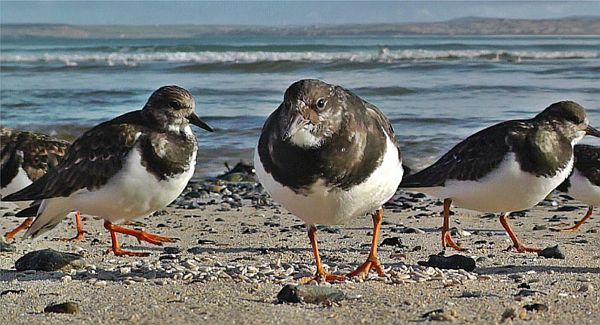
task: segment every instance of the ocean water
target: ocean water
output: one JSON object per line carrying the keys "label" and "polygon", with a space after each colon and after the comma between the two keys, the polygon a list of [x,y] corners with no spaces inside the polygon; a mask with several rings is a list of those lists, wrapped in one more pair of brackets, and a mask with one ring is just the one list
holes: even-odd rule
{"label": "ocean water", "polygon": [[[501,37],[481,36],[345,36],[318,37],[274,36],[227,36],[179,39],[2,39],[1,44],[0,67],[0,125],[8,127],[39,131],[72,138],[98,123],[129,111],[141,108],[152,91],[163,85],[176,84],[189,89],[196,99],[198,113],[217,130],[213,133],[195,130],[200,142],[197,176],[212,175],[224,170],[223,162],[233,164],[240,159],[250,160],[264,119],[280,104],[285,90],[294,81],[305,78],[316,78],[348,88],[384,111],[393,124],[401,144],[405,161],[416,168],[426,166],[463,138],[489,125],[508,119],[529,118],[552,103],[561,100],[575,100],[587,108],[592,125],[600,126],[600,36],[505,36]],[[598,140],[587,139],[587,143],[600,144]]]}

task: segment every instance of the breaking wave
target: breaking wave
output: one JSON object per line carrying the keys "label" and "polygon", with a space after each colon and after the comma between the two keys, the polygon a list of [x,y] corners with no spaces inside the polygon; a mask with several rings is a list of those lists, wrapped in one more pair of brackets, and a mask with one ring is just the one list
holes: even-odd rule
{"label": "breaking wave", "polygon": [[158,52],[139,53],[124,52],[100,53],[96,52],[86,53],[7,54],[1,57],[0,62],[5,64],[14,63],[59,63],[65,66],[94,65],[113,66],[118,65],[135,66],[139,64],[160,62],[175,63],[218,64],[258,64],[284,62],[317,63],[394,63],[409,60],[480,60],[503,61],[541,60],[582,59],[600,58],[600,51],[546,51],[542,52],[530,51],[471,50],[425,50],[421,49],[403,50],[392,50],[385,47],[375,51],[338,52],[319,52],[315,51],[301,52],[242,51]]}

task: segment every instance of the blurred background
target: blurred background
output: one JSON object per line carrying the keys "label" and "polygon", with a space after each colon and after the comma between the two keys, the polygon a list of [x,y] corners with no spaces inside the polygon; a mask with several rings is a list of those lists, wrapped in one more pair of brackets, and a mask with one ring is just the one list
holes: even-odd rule
{"label": "blurred background", "polygon": [[455,2],[139,2],[49,2],[1,1],[0,6],[0,126],[38,131],[72,139],[94,125],[126,112],[141,108],[152,91],[163,85],[176,84],[188,89],[195,95],[198,113],[218,131],[211,134],[196,129],[200,143],[197,176],[214,175],[224,170],[223,162],[234,164],[241,159],[251,161],[254,146],[264,120],[280,103],[286,88],[297,79],[316,78],[346,87],[384,111],[393,123],[408,165],[418,169],[428,164],[466,136],[499,121],[531,117],[552,103],[561,100],[575,100],[588,109],[592,125],[600,128],[600,2],[501,2],[487,1]]}

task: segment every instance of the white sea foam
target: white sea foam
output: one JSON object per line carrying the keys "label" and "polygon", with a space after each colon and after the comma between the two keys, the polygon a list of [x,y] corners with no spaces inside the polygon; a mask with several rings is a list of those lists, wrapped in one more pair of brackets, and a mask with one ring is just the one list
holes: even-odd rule
{"label": "white sea foam", "polygon": [[547,51],[543,52],[525,51],[462,50],[390,50],[382,47],[379,51],[341,52],[298,52],[234,51],[166,52],[132,53],[115,52],[109,53],[81,53],[9,54],[0,56],[0,63],[32,63],[36,62],[61,63],[70,66],[88,63],[102,63],[110,66],[119,65],[136,65],[142,63],[162,62],[212,64],[219,63],[241,63],[282,62],[286,61],[323,63],[338,62],[361,63],[391,63],[408,60],[467,59],[475,59],[495,61],[506,60],[513,60],[517,62],[529,60],[583,59],[600,58],[600,51]]}

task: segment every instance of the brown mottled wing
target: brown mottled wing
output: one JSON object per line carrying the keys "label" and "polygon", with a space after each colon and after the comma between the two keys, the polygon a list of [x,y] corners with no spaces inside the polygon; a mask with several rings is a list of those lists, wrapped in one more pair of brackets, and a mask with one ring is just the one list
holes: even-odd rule
{"label": "brown mottled wing", "polygon": [[30,180],[34,181],[44,175],[48,169],[55,167],[62,158],[69,144],[68,142],[52,138],[47,135],[29,132],[21,132],[13,134],[0,154],[1,158],[2,182],[2,187],[4,187],[16,176],[19,167],[23,168]]}
{"label": "brown mottled wing", "polygon": [[70,144],[68,142],[52,138],[45,135],[27,132],[19,133],[20,140],[17,148],[23,152],[23,162],[22,166],[29,178],[33,181],[37,180],[45,174],[48,169],[56,167],[65,154],[66,150]]}
{"label": "brown mottled wing", "polygon": [[372,118],[376,120],[378,125],[379,125],[383,128],[387,135],[398,149],[398,154],[400,158],[400,145],[395,135],[393,127],[387,117],[375,106],[363,100],[363,102],[367,110],[367,112]]}
{"label": "brown mottled wing", "polygon": [[596,146],[588,145],[576,145],[574,149],[575,157],[575,168],[581,172],[585,177],[589,179],[591,183],[597,186],[600,186],[600,147]]}
{"label": "brown mottled wing", "polygon": [[125,161],[125,157],[137,142],[140,133],[145,127],[132,122],[140,121],[139,111],[135,111],[99,125],[88,131],[75,141],[68,150],[63,160],[54,168],[29,186],[22,190],[3,198],[4,201],[23,201],[67,196],[81,189],[94,189],[104,184],[121,169]]}
{"label": "brown mottled wing", "polygon": [[512,149],[511,144],[518,138],[526,136],[527,126],[519,121],[508,121],[487,128],[476,133],[459,143],[432,165],[417,173],[405,177],[400,185],[401,188],[411,188],[443,186],[447,180],[476,180],[486,175],[501,163],[507,153]]}

